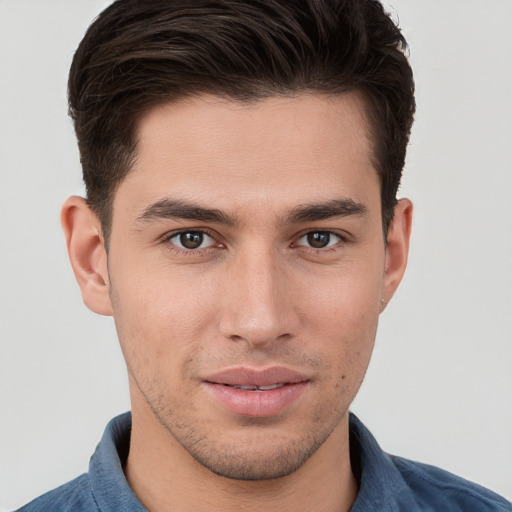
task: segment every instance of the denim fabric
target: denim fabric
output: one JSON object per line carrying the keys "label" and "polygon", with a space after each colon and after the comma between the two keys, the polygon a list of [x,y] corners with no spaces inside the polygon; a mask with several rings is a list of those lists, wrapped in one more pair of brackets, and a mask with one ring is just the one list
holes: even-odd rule
{"label": "denim fabric", "polygon": [[[488,490],[438,468],[389,455],[382,451],[374,438],[354,414],[350,414],[350,427],[351,460],[354,472],[360,483],[359,494],[350,512],[512,512],[512,503]],[[18,512],[141,512],[147,511],[138,500],[126,481],[122,468],[128,454],[131,425],[131,413],[126,413],[110,421],[90,462],[89,472],[62,486],[43,495],[21,508]]]}
{"label": "denim fabric", "polygon": [[360,466],[360,489],[355,502],[350,512],[512,512],[512,504],[491,491],[436,467],[393,456],[382,451],[374,437],[355,416],[351,414],[350,423],[351,461],[354,469]]}
{"label": "denim fabric", "polygon": [[139,501],[131,489],[123,473],[123,467],[128,453],[131,427],[131,413],[125,413],[115,418],[108,423],[102,438],[90,460],[89,471],[68,483],[61,486],[43,495],[21,508],[18,512],[143,512],[147,510]]}

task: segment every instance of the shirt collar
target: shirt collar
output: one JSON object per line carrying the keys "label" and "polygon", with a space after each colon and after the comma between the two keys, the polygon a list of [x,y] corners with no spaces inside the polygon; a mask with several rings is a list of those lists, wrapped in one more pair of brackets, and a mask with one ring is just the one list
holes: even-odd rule
{"label": "shirt collar", "polygon": [[361,512],[371,510],[388,510],[410,512],[411,508],[418,505],[415,497],[409,486],[405,481],[393,462],[392,457],[383,451],[371,433],[354,414],[350,413],[349,421],[351,462],[354,474],[359,481],[359,490],[356,500],[351,508],[351,512]]}
{"label": "shirt collar", "polygon": [[131,413],[127,412],[110,421],[97,448],[90,461],[89,474],[92,491],[99,508],[103,512],[108,512],[116,510],[121,510],[133,512],[146,512],[147,510],[139,501],[130,487],[124,475],[123,468],[128,455],[131,429]]}

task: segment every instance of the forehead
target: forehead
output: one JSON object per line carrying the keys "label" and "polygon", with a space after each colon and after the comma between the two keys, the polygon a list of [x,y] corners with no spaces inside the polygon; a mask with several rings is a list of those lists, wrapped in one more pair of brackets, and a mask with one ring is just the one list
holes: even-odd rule
{"label": "forehead", "polygon": [[291,208],[305,199],[322,201],[345,196],[368,201],[369,187],[373,193],[379,179],[374,168],[363,99],[357,92],[338,95],[303,94],[291,97],[273,97],[251,102],[232,101],[213,96],[200,96],[158,106],[149,111],[140,121],[137,133],[137,156],[132,170],[121,184],[116,195],[127,193],[136,195],[141,207],[167,195],[187,200],[207,202],[217,208],[244,206],[255,201],[275,207],[278,203]]}

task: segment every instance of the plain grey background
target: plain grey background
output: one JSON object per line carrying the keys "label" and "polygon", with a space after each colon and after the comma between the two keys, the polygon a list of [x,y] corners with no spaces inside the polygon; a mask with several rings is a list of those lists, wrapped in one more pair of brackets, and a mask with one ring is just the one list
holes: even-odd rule
{"label": "plain grey background", "polygon": [[[512,102],[512,0],[390,0],[409,42],[417,86],[418,110],[401,193],[415,202],[415,219],[409,268],[401,288],[382,317],[374,356],[366,379],[352,409],[369,426],[386,451],[443,467],[512,498]],[[101,0],[0,0],[0,510],[9,510],[83,472],[108,419],[129,408],[126,373],[111,319],[94,315],[83,306],[67,257],[59,223],[60,205],[69,194],[82,193],[79,160],[71,124],[66,114],[66,78],[72,55],[88,24],[109,2]]]}

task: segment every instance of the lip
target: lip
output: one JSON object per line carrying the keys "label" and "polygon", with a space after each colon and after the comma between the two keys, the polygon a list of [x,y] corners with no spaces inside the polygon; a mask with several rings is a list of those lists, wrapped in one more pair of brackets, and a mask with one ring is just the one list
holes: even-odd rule
{"label": "lip", "polygon": [[[302,395],[307,388],[310,381],[308,377],[296,371],[283,367],[276,366],[260,370],[243,367],[228,369],[209,376],[204,381],[205,388],[216,401],[231,412],[241,416],[256,417],[264,417],[273,416],[281,413],[293,405]],[[284,384],[284,386],[266,390],[246,390],[232,386],[270,386],[274,384]]]}
{"label": "lip", "polygon": [[254,369],[246,367],[238,367],[225,370],[211,375],[204,379],[207,383],[222,384],[230,386],[239,385],[243,385],[266,386],[279,383],[286,383],[293,384],[303,382],[309,380],[307,376],[289,368],[278,366],[275,366],[263,369]]}

